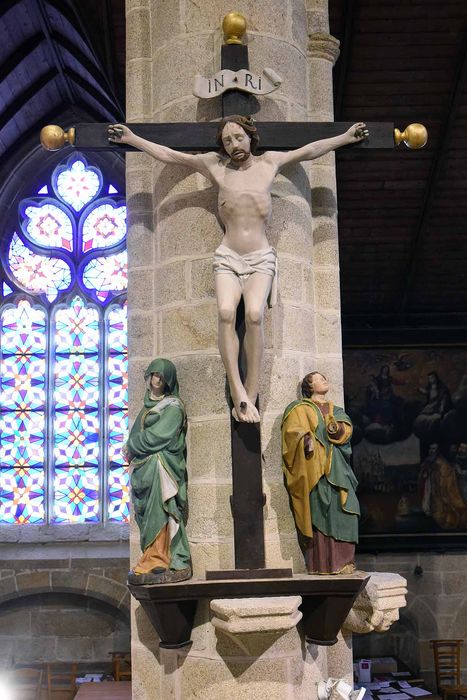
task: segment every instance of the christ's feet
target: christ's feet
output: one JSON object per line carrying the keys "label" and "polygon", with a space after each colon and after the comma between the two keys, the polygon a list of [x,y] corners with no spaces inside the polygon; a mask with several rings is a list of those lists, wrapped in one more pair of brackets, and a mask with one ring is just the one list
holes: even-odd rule
{"label": "christ's feet", "polygon": [[234,407],[232,410],[232,414],[235,420],[239,422],[257,423],[260,422],[260,416],[258,411],[253,403],[245,395],[241,400],[237,402],[232,398],[234,403]]}

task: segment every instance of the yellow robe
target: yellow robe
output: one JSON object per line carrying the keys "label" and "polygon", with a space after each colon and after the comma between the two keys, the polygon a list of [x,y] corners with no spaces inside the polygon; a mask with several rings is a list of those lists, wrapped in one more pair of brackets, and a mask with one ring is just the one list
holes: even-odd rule
{"label": "yellow robe", "polygon": [[[331,450],[316,435],[318,424],[318,414],[313,407],[304,403],[298,403],[288,414],[284,420],[282,427],[282,447],[283,469],[297,528],[307,537],[313,538],[313,519],[311,511],[310,494],[324,474],[329,476],[333,455],[333,445],[342,445],[349,441],[352,434],[352,426],[345,422],[339,421],[338,425],[342,428],[338,437],[334,438],[327,435],[327,439],[331,445]],[[305,457],[304,440],[306,434],[312,434],[314,452],[310,455]],[[333,403],[328,401],[329,411],[324,420],[327,426],[333,415]],[[348,494],[347,490],[340,488],[340,500],[343,508],[346,503]]]}

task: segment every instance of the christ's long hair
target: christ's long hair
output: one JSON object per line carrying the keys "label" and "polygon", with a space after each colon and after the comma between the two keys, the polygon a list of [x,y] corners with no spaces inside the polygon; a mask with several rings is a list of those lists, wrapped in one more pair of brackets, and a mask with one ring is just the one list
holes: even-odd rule
{"label": "christ's long hair", "polygon": [[242,127],[246,134],[250,137],[251,143],[251,153],[255,155],[259,145],[259,137],[252,117],[239,115],[230,115],[225,117],[219,122],[216,137],[216,141],[220,149],[221,155],[228,156],[222,141],[222,133],[224,128],[227,123],[235,123]]}

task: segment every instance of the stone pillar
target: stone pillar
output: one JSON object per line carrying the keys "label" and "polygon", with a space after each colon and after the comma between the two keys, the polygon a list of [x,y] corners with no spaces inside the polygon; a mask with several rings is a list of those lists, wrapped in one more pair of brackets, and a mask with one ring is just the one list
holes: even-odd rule
{"label": "stone pillar", "polygon": [[[311,191],[313,219],[313,257],[316,342],[316,368],[324,372],[330,381],[335,401],[343,406],[343,388],[340,301],[339,262],[337,219],[337,198],[335,168],[335,153],[330,153],[312,162]],[[327,8],[328,0],[307,0],[309,41],[308,45],[309,65],[309,119],[314,122],[334,120],[332,71],[339,54],[339,41],[329,34],[329,22]]]}
{"label": "stone pillar", "polygon": [[[162,166],[143,154],[130,154],[127,161],[129,288],[130,405],[133,418],[143,395],[142,371],[155,356],[167,356],[175,362],[189,419],[188,450],[189,488],[189,533],[195,576],[203,577],[206,569],[233,568],[233,533],[229,502],[231,475],[229,420],[223,367],[217,349],[217,326],[211,263],[213,252],[222,238],[216,215],[217,195],[203,177],[179,166]],[[338,271],[334,163],[331,155],[313,166],[312,185],[310,165],[290,167],[278,178],[273,191],[273,219],[268,234],[279,255],[279,303],[266,317],[266,346],[261,387],[262,436],[264,457],[266,557],[268,567],[292,564],[297,572],[304,570],[281,473],[279,421],[285,406],[297,396],[299,379],[316,366],[328,374],[335,388],[333,398],[340,397],[341,384]],[[199,604],[191,648],[181,651],[159,650],[156,636],[140,606],[132,605],[133,696],[135,700],[238,697],[243,698],[309,698],[315,681],[328,676],[326,648],[305,644],[296,627],[278,632],[257,631],[243,648],[209,622],[209,604]],[[191,94],[195,74],[209,75],[220,69],[221,22],[229,7],[219,0],[127,0],[127,121],[200,121],[220,118],[220,101],[200,101]],[[260,99],[261,111],[254,116],[260,120],[306,120],[311,114],[329,118],[316,95],[317,77],[326,85],[326,96],[332,97],[329,59],[308,57],[307,15],[304,0],[269,0],[261,2],[238,0],[234,9],[246,15],[251,70],[259,71],[270,65],[283,79],[281,90]],[[327,17],[326,0],[318,1],[309,16]],[[138,533],[132,525],[132,562],[138,557]],[[308,81],[309,67],[316,71]]]}

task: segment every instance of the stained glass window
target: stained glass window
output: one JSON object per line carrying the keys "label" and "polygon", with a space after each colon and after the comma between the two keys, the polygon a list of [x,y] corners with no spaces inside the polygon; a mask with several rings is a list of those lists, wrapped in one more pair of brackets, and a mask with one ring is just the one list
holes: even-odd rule
{"label": "stained glass window", "polygon": [[122,450],[128,427],[127,411],[126,234],[126,211],[124,199],[98,168],[90,165],[82,154],[76,153],[54,169],[50,179],[34,195],[20,202],[16,229],[5,232],[5,256],[0,263],[0,524],[91,523],[129,520],[128,473]]}

